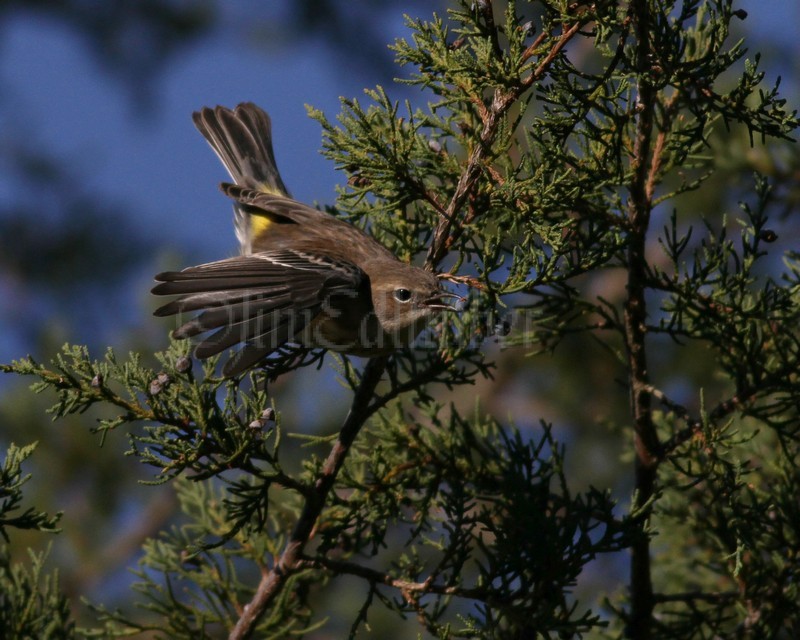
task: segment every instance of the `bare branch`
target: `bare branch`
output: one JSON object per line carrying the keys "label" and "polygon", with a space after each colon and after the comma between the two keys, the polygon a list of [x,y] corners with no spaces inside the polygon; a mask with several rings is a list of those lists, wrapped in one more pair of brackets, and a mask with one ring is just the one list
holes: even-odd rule
{"label": "bare branch", "polygon": [[657,94],[649,79],[651,60],[651,18],[648,0],[634,0],[629,7],[635,32],[638,81],[637,116],[633,155],[631,159],[632,179],[629,189],[628,216],[629,230],[627,264],[628,272],[627,295],[624,305],[624,329],[628,358],[631,411],[633,422],[635,458],[635,498],[634,511],[643,510],[642,531],[632,545],[630,594],[631,592],[630,637],[640,640],[651,638],[652,617],[654,605],[649,538],[646,532],[647,507],[653,497],[657,466],[661,449],[652,416],[648,362],[645,342],[647,313],[645,292],[647,275],[646,244],[652,206],[652,190],[656,180],[653,174],[659,171],[660,158],[653,155],[653,134]]}

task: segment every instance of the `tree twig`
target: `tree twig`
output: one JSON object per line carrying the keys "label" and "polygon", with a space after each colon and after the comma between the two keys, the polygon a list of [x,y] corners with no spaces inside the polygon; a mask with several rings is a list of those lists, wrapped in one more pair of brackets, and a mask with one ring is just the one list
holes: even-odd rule
{"label": "tree twig", "polygon": [[371,401],[376,387],[384,371],[388,357],[382,356],[370,360],[366,366],[349,411],[336,440],[311,491],[306,497],[304,507],[292,533],[280,557],[270,569],[264,573],[254,596],[244,608],[240,617],[229,636],[229,640],[243,640],[251,637],[258,623],[270,604],[280,592],[291,575],[301,568],[301,556],[306,545],[309,541],[316,522],[324,507],[328,495],[353,442],[364,423],[377,408]]}
{"label": "tree twig", "polygon": [[[535,68],[513,88],[504,92],[496,88],[490,107],[487,109],[481,100],[476,97],[473,101],[478,107],[483,124],[480,134],[480,139],[471,152],[465,168],[461,175],[451,199],[434,232],[433,239],[426,258],[426,267],[433,268],[442,260],[462,229],[471,219],[466,219],[457,225],[457,213],[462,209],[479,177],[483,164],[491,149],[491,145],[502,119],[509,109],[534,82],[543,76],[553,61],[571,39],[578,33],[583,21],[579,21],[566,28],[547,54]],[[525,53],[534,54],[533,44]],[[541,34],[535,44],[545,40]]]}
{"label": "tree twig", "polygon": [[320,556],[303,557],[299,563],[301,568],[322,568],[340,575],[345,574],[356,576],[364,579],[373,584],[382,584],[397,589],[404,594],[428,593],[465,598],[486,602],[499,602],[499,599],[491,599],[491,591],[483,587],[464,587],[460,585],[447,585],[434,582],[429,579],[422,581],[413,581],[399,578],[395,578],[387,573],[354,563]]}

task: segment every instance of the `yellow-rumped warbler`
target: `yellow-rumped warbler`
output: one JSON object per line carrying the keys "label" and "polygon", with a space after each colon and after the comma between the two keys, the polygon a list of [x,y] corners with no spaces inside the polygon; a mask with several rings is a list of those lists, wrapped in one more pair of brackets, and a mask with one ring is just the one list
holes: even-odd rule
{"label": "yellow-rumped warbler", "polygon": [[156,310],[155,315],[164,316],[193,311],[203,312],[173,331],[175,338],[187,338],[211,331],[194,349],[198,359],[211,356],[240,343],[244,344],[227,362],[222,373],[230,377],[258,364],[286,342],[362,356],[382,355],[412,342],[436,310],[452,308],[442,300],[456,295],[442,290],[435,274],[404,263],[362,230],[292,199],[279,175],[272,148],[270,118],[253,103],[242,103],[232,110],[223,107],[205,108],[193,114],[194,123],[224,164],[236,184],[222,183],[221,190],[234,201],[235,225],[242,255],[156,276],[155,294],[181,296]]}

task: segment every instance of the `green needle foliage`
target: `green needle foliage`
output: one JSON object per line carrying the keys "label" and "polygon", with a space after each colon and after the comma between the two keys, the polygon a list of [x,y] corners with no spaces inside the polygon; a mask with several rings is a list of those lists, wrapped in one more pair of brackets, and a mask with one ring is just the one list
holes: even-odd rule
{"label": "green needle foliage", "polygon": [[[28,566],[13,561],[7,548],[4,544],[0,552],[0,635],[4,638],[30,638],[57,639],[74,637],[74,625],[68,600],[60,590],[57,571],[50,576],[43,573],[47,553],[28,552]],[[55,533],[61,514],[52,516],[31,506],[19,513],[23,502],[22,487],[30,478],[29,474],[23,475],[22,464],[36,449],[36,444],[20,447],[10,444],[0,472],[0,533],[7,544],[9,540],[10,529],[29,530]]]}
{"label": "green needle foliage", "polygon": [[[187,343],[175,343],[149,368],[136,353],[121,361],[111,350],[97,361],[82,347],[66,346],[49,366],[23,359],[2,370],[35,378],[34,391],[55,393],[54,418],[100,410],[94,430],[105,439],[124,429],[133,455],[153,470],[152,483],[173,483],[182,517],[142,545],[134,612],[94,607],[100,625],[87,635],[187,638],[311,636],[319,626],[338,636],[473,638],[629,637],[638,638],[790,638],[800,633],[800,473],[797,465],[800,434],[800,253],[785,238],[797,231],[791,178],[800,166],[790,141],[799,121],[732,31],[747,16],[726,0],[458,2],[446,17],[407,20],[413,36],[392,45],[405,83],[418,87],[427,105],[398,104],[382,86],[366,92],[365,101],[345,100],[336,124],[312,109],[325,132],[324,151],[349,177],[333,213],[365,227],[405,260],[420,257],[470,294],[466,311],[439,319],[413,349],[361,364],[336,359],[340,380],[353,405],[338,434],[320,437],[284,420],[280,400],[267,393],[267,380],[299,364],[321,364],[318,353],[231,381],[216,376],[214,360],[193,368]],[[630,494],[618,502],[611,486],[596,488],[567,473],[571,445],[557,422],[526,415],[528,429],[489,413],[479,394],[494,374],[524,398],[537,395],[527,362],[555,369],[565,401],[555,406],[593,431],[620,438]],[[608,579],[591,594],[578,588],[597,561],[607,557],[626,567],[626,585]],[[582,379],[591,344],[601,345],[603,379]],[[627,409],[598,420],[600,394]],[[469,384],[478,390],[466,405],[453,399]]]}
{"label": "green needle foliage", "polygon": [[22,464],[34,451],[37,445],[35,444],[19,447],[13,444],[9,446],[0,474],[0,533],[7,543],[9,538],[8,528],[36,530],[50,532],[58,532],[57,526],[61,513],[53,516],[29,506],[23,513],[17,513],[23,501],[22,487],[30,478],[30,474],[23,475]]}

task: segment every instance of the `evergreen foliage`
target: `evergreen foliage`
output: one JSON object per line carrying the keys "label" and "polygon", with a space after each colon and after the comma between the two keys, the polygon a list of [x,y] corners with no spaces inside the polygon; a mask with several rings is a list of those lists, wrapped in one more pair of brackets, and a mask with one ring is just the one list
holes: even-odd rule
{"label": "evergreen foliage", "polygon": [[[173,343],[151,368],[135,353],[122,360],[110,350],[97,361],[82,347],[68,346],[47,366],[25,358],[1,370],[35,378],[34,391],[55,393],[54,418],[103,409],[94,430],[104,438],[127,434],[130,454],[153,469],[153,483],[174,483],[183,519],[144,545],[136,589],[141,611],[114,611],[97,604],[98,628],[84,630],[89,636],[126,636],[144,632],[171,638],[281,638],[304,635],[327,624],[323,602],[344,580],[358,600],[344,605],[350,635],[368,636],[388,611],[412,622],[414,633],[439,638],[631,637],[636,638],[790,638],[800,633],[800,532],[798,450],[800,435],[800,254],[784,237],[792,204],[786,178],[800,167],[793,147],[767,171],[738,172],[724,211],[703,210],[703,194],[725,182],[719,159],[741,135],[755,146],[789,141],[799,121],[761,71],[759,58],[730,36],[733,22],[747,17],[727,0],[639,0],[585,4],[554,0],[507,2],[461,1],[444,17],[408,20],[414,36],[392,46],[404,78],[432,101],[423,107],[393,102],[390,91],[378,86],[360,100],[345,100],[336,124],[312,109],[325,131],[324,153],[349,175],[333,213],[364,226],[405,260],[420,256],[458,287],[469,287],[470,305],[428,329],[418,348],[363,364],[333,357],[352,406],[337,435],[302,435],[304,425],[286,424],[268,383],[275,369],[232,381],[217,377],[214,360],[193,366],[186,343]],[[557,423],[523,429],[488,413],[479,398],[468,412],[448,400],[449,393],[504,371],[486,353],[491,340],[530,358],[550,358],[584,335],[602,345],[621,398],[631,398],[629,415],[606,428],[624,435],[634,495],[618,504],[609,488],[574,489],[565,469],[570,446],[557,440]],[[631,570],[627,588],[584,599],[574,589],[593,560],[622,551]],[[11,448],[3,478],[8,505],[19,501],[19,462],[29,451]],[[3,509],[1,524],[53,529],[56,520],[33,511],[12,522]],[[39,589],[51,612],[64,611],[50,584]],[[591,397],[590,389],[567,388],[573,403]],[[40,580],[41,559],[36,558],[28,585]],[[17,580],[10,592],[32,588]]]}

